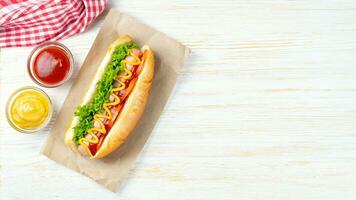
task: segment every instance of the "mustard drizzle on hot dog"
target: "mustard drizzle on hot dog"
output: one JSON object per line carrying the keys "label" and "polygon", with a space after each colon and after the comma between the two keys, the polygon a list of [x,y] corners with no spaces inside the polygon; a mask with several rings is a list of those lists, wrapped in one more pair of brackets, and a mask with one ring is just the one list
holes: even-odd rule
{"label": "mustard drizzle on hot dog", "polygon": [[129,53],[135,60],[136,61],[132,62],[125,60],[120,61],[124,64],[125,68],[124,67],[125,74],[120,74],[115,77],[115,80],[121,85],[119,86],[111,89],[110,94],[114,97],[114,101],[112,102],[105,103],[103,104],[103,108],[105,112],[105,114],[95,114],[93,118],[94,118],[94,123],[96,122],[98,123],[100,128],[96,127],[90,128],[87,132],[89,136],[90,134],[90,138],[84,137],[79,140],[79,144],[83,146],[86,150],[88,154],[88,155],[93,156],[89,148],[89,143],[96,144],[99,142],[99,139],[95,132],[98,132],[102,134],[107,134],[107,132],[105,126],[103,122],[104,119],[111,120],[112,120],[112,114],[110,110],[110,108],[119,104],[120,104],[121,100],[120,99],[115,93],[123,90],[127,87],[126,86],[125,82],[121,79],[128,80],[132,77],[132,73],[131,71],[127,69],[126,64],[129,64],[133,66],[136,65],[140,65],[141,61],[139,57],[137,56],[130,50]]}

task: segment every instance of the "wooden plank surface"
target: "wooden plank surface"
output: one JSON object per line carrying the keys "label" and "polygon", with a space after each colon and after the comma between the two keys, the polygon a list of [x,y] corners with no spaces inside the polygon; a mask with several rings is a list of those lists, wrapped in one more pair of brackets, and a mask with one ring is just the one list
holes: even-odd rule
{"label": "wooden plank surface", "polygon": [[[111,1],[107,11],[111,6],[129,14],[184,43],[192,49],[192,56],[183,69],[174,92],[153,133],[125,183],[116,194],[106,190],[87,178],[58,165],[38,153],[50,127],[41,132],[29,135],[16,133],[5,121],[4,108],[6,100],[10,93],[20,86],[33,85],[26,72],[26,60],[31,48],[0,49],[0,98],[1,102],[0,147],[0,199],[79,199],[150,199],[154,200],[179,199],[209,200],[228,199],[356,199],[356,3],[352,0],[309,1],[279,0],[208,0],[136,1]],[[100,27],[104,14],[85,33],[61,41],[72,50],[77,66],[73,80]],[[54,89],[45,89],[50,95],[58,112],[70,87],[69,83]]]}

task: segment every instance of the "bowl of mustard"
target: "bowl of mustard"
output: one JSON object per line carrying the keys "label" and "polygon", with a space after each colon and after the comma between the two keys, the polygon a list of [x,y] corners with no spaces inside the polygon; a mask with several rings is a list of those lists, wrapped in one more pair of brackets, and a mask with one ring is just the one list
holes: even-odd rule
{"label": "bowl of mustard", "polygon": [[25,133],[30,133],[35,132],[41,129],[46,126],[49,122],[52,116],[53,110],[51,101],[49,97],[45,92],[38,88],[30,86],[26,87],[23,87],[17,90],[10,96],[6,105],[6,116],[9,123],[12,127],[18,131]]}

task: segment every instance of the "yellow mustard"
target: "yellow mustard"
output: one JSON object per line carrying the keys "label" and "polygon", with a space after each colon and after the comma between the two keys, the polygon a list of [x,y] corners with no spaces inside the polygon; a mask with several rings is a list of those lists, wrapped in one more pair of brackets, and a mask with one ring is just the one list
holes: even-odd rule
{"label": "yellow mustard", "polygon": [[21,129],[29,130],[38,128],[46,122],[48,118],[51,111],[51,104],[49,99],[46,95],[41,92],[34,89],[27,89],[22,91],[15,95],[9,108],[10,122],[15,126]]}

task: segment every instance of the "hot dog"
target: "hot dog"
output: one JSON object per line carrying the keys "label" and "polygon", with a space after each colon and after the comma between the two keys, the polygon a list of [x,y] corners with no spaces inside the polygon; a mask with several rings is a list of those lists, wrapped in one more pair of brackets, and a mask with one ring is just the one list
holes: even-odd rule
{"label": "hot dog", "polygon": [[112,43],[109,47],[101,63],[98,68],[94,77],[80,104],[76,109],[65,133],[65,144],[75,151],[83,155],[93,158],[101,158],[108,155],[124,143],[137,124],[145,108],[154,75],[154,52],[146,45],[140,49],[130,36],[124,35]]}

